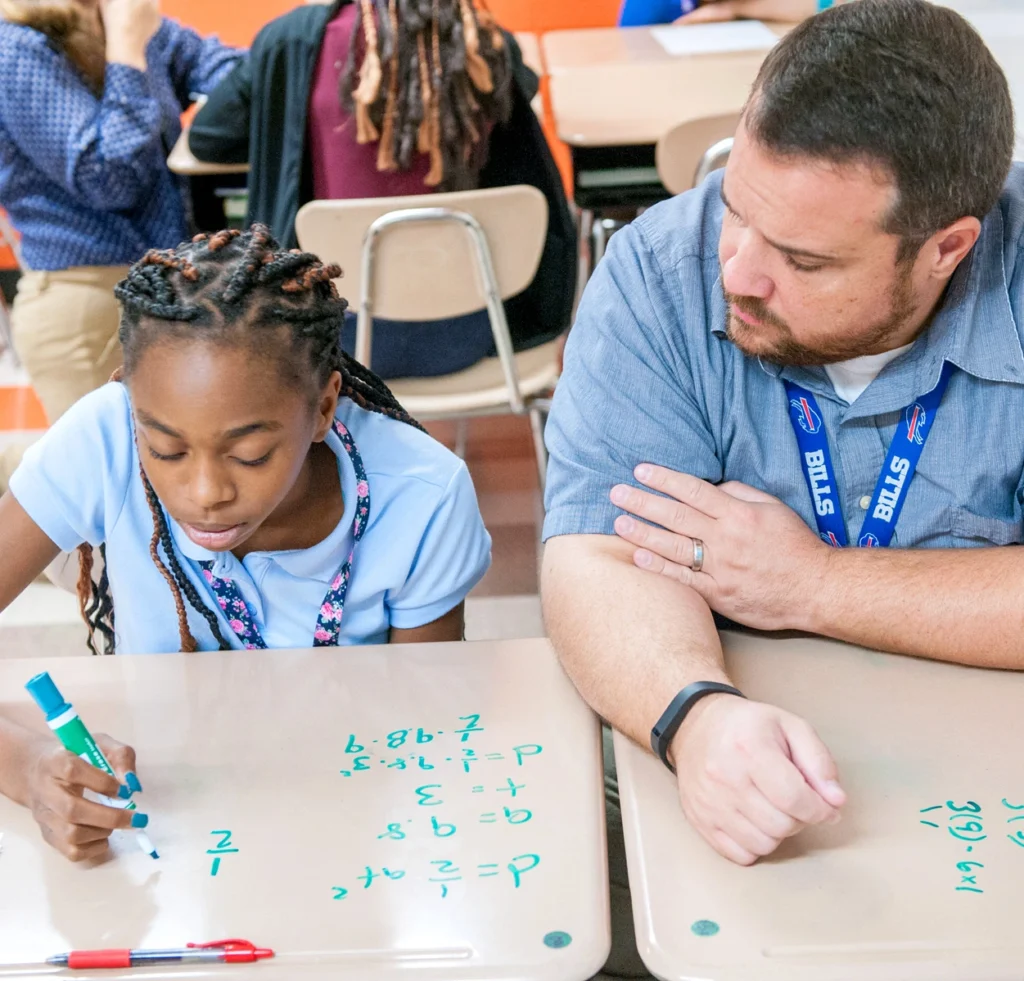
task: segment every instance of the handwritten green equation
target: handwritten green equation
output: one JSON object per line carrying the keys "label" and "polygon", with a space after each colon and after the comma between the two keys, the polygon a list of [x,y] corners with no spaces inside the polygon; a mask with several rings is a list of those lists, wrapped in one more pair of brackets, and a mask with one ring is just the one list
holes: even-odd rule
{"label": "handwritten green equation", "polygon": [[[431,771],[448,766],[459,767],[466,773],[471,772],[474,765],[510,761],[521,767],[526,759],[542,753],[542,746],[535,743],[525,743],[504,751],[480,752],[466,744],[470,738],[486,731],[480,724],[480,713],[457,717],[458,724],[449,730],[415,727],[399,728],[370,739],[354,733],[348,735],[344,748],[345,764],[338,772],[346,778],[376,769]],[[446,743],[455,747],[447,749],[442,748]],[[394,750],[402,750],[395,756]]]}
{"label": "handwritten green equation", "polygon": [[[984,894],[984,857],[990,864],[994,857],[994,843],[985,844],[989,839],[992,827],[1014,845],[1024,850],[1024,827],[1018,827],[1017,822],[1024,821],[1024,803],[1016,804],[1003,797],[998,808],[985,812],[977,802],[970,800],[958,805],[951,800],[920,809],[919,824],[940,831],[944,828],[963,850],[964,858],[954,863],[960,882],[954,886],[956,892]],[[987,824],[986,813],[995,817]]]}
{"label": "handwritten green equation", "polygon": [[[507,871],[514,889],[519,889],[525,874],[531,871],[540,864],[540,856],[534,853],[526,853],[514,857],[504,863],[478,863],[475,867],[475,876],[480,879],[498,877]],[[463,873],[455,863],[448,859],[438,859],[428,863],[433,867],[425,872],[429,882],[440,885],[440,896],[443,900],[449,895],[448,884],[463,880]],[[406,875],[406,870],[394,870],[384,867],[375,874],[370,866],[366,866],[363,874],[355,878],[362,883],[362,890],[368,890],[374,880],[381,877],[393,881],[404,879]],[[343,886],[332,886],[332,900],[344,900],[349,896],[350,890]]]}
{"label": "handwritten green equation", "polygon": [[[438,886],[439,899],[447,899],[452,883],[491,878],[519,890],[527,876],[540,865],[542,856],[528,846],[536,814],[536,802],[530,800],[527,773],[543,753],[542,744],[528,741],[487,753],[478,745],[486,731],[478,712],[458,716],[449,729],[410,725],[380,733],[349,733],[341,746],[345,763],[338,771],[344,779],[375,770],[381,776],[406,772],[409,810],[401,820],[382,819],[372,842],[380,864],[362,862],[330,887],[332,901],[353,901],[371,889],[390,888],[399,881],[422,880]],[[509,858],[494,862],[494,853],[458,861],[451,856],[415,861],[409,849],[424,839],[435,843],[461,839],[469,828],[483,825],[516,829],[512,841],[522,843]],[[472,784],[464,778],[470,772],[477,778]]]}
{"label": "handwritten green equation", "polygon": [[232,844],[232,830],[212,830],[209,835],[217,836],[219,840],[215,847],[207,850],[207,854],[214,856],[211,866],[210,873],[211,876],[217,876],[221,865],[221,857],[224,855],[239,852],[239,848]]}

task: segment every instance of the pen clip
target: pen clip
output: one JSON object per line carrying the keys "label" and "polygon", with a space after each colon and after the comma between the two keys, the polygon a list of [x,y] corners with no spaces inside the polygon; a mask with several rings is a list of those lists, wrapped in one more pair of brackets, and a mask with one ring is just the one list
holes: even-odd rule
{"label": "pen clip", "polygon": [[242,950],[255,951],[255,945],[247,940],[236,938],[204,943],[188,943],[186,946],[193,949],[201,949],[220,948],[226,950]]}
{"label": "pen clip", "polygon": [[193,949],[215,949],[224,951],[224,961],[229,962],[251,962],[262,958],[275,956],[271,949],[258,948],[250,941],[238,938],[231,938],[223,940],[204,943],[187,943],[187,947]]}

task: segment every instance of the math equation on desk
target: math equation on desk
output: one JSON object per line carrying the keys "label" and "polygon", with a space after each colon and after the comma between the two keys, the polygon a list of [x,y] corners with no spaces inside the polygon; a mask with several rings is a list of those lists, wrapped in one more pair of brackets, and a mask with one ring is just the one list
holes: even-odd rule
{"label": "math equation on desk", "polygon": [[1024,793],[1013,799],[1004,797],[997,802],[982,804],[973,800],[949,800],[919,809],[919,823],[933,834],[939,834],[944,840],[944,848],[949,854],[951,886],[955,892],[967,895],[984,895],[986,883],[986,870],[996,863],[1011,860],[1020,863],[1021,876],[1024,876]]}
{"label": "math equation on desk", "polygon": [[[542,763],[543,746],[538,742],[508,740],[508,745],[494,745],[480,714],[470,713],[453,718],[448,728],[402,727],[379,733],[350,733],[343,742],[338,777],[348,789],[354,789],[375,774],[399,792],[387,794],[389,816],[369,833],[366,844],[378,860],[349,868],[331,882],[330,900],[350,904],[373,891],[401,889],[411,882],[426,883],[438,899],[447,900],[456,889],[465,890],[475,883],[486,889],[527,890],[543,860],[533,836],[539,795],[531,792],[531,776]],[[487,828],[506,828],[509,833],[494,836],[488,844]]]}

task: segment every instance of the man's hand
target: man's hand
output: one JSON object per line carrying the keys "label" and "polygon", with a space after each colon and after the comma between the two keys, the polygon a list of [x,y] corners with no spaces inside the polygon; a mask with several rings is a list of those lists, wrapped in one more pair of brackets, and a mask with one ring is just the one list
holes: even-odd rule
{"label": "man's hand", "polygon": [[671,756],[676,767],[680,800],[688,821],[716,851],[737,864],[749,865],[774,851],[782,841],[810,825],[837,822],[846,797],[837,780],[836,766],[829,752],[807,721],[772,706],[723,694],[706,697],[692,709],[672,743]]}
{"label": "man's hand", "polygon": [[[612,488],[611,501],[652,525],[622,515],[614,522],[617,535],[637,547],[633,560],[638,567],[676,579],[699,593],[713,610],[748,627],[767,630],[803,629],[807,589],[822,589],[832,552],[793,510],[774,497],[736,481],[716,486],[691,476],[654,466],[641,464],[634,473],[638,481],[668,497],[658,496],[625,484]],[[692,571],[694,538],[704,542],[703,571]]]}
{"label": "man's hand", "polygon": [[765,20],[788,22],[798,22],[814,14],[818,10],[816,0],[705,0],[696,10],[678,19],[677,24],[692,24],[725,21],[740,18],[751,18]]}

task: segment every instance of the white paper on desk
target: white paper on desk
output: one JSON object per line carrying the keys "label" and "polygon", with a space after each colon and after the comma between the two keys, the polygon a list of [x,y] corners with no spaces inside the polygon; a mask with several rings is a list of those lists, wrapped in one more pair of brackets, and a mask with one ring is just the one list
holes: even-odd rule
{"label": "white paper on desk", "polygon": [[661,27],[652,28],[651,33],[668,54],[675,56],[721,53],[771,49],[780,39],[760,21],[736,21],[731,22]]}

